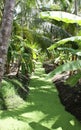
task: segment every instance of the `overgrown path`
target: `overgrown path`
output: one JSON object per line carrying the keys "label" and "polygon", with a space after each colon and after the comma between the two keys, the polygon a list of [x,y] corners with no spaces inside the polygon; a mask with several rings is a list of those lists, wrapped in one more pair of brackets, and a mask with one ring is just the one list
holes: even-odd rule
{"label": "overgrown path", "polygon": [[47,75],[45,74],[44,70],[39,62],[38,64],[37,62],[36,67],[34,74],[32,74],[30,84],[30,93],[28,97],[27,102],[24,106],[18,109],[11,111],[4,111],[6,112],[1,111],[0,116],[0,130],[80,130],[81,128],[81,124],[71,115],[65,111],[63,106],[61,104],[58,97],[58,94],[55,87],[50,80],[47,79]]}

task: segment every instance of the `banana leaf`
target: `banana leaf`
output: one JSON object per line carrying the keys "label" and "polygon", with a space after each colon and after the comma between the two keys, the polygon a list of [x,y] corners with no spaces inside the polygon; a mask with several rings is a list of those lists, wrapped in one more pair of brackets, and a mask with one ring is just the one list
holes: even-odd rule
{"label": "banana leaf", "polygon": [[63,72],[71,71],[79,69],[81,69],[81,60],[77,60],[75,61],[71,61],[67,63],[66,63],[63,65],[58,66],[55,70],[48,74],[48,78],[52,78],[54,75],[59,74]]}
{"label": "banana leaf", "polygon": [[81,72],[79,72],[76,74],[71,76],[66,80],[66,84],[68,84],[73,87],[74,86],[75,86],[81,77]]}
{"label": "banana leaf", "polygon": [[72,42],[76,42],[80,47],[81,45],[81,36],[73,36],[75,37],[66,38],[54,43],[54,44],[49,47],[48,50],[52,50],[56,48],[61,45],[62,45],[71,41]]}
{"label": "banana leaf", "polygon": [[61,21],[67,23],[76,23],[80,25],[81,25],[81,17],[74,14],[69,13],[61,11],[45,11],[40,13],[40,17],[44,19],[53,19],[59,21]]}

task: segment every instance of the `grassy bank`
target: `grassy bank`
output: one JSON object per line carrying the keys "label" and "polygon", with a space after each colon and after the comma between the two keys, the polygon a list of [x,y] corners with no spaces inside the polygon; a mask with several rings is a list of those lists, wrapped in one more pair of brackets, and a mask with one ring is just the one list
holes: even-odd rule
{"label": "grassy bank", "polygon": [[46,80],[47,75],[44,73],[44,69],[42,68],[40,63],[39,62],[36,66],[35,72],[36,73],[32,74],[30,84],[30,91],[29,95],[27,99],[27,102],[23,105],[24,106],[13,110],[11,109],[7,111],[0,111],[0,130],[79,130],[81,129],[81,125],[80,124],[72,115],[65,111],[63,106],[61,104],[58,97],[58,94],[55,87],[50,80]]}

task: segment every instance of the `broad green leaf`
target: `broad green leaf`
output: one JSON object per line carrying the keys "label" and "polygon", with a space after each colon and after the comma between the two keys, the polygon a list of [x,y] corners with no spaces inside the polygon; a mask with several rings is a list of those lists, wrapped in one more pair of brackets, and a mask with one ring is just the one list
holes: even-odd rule
{"label": "broad green leaf", "polygon": [[53,19],[59,21],[61,21],[67,23],[76,23],[80,25],[81,25],[81,17],[74,14],[69,13],[61,11],[45,11],[40,13],[40,17],[44,19],[46,18],[49,19]]}
{"label": "broad green leaf", "polygon": [[75,86],[81,77],[81,72],[76,73],[78,74],[73,75],[67,79],[66,84],[69,84],[71,86]]}
{"label": "broad green leaf", "polygon": [[75,37],[66,38],[59,41],[55,43],[48,48],[48,50],[52,50],[58,47],[59,46],[71,41],[71,42],[75,42],[79,44],[81,47],[80,42],[81,44],[81,36],[73,36]]}
{"label": "broad green leaf", "polygon": [[81,68],[81,60],[76,60],[78,61],[73,61],[66,63],[63,65],[58,66],[55,70],[48,74],[48,77],[51,78],[55,75],[57,74],[61,74],[60,73],[69,71],[76,70]]}

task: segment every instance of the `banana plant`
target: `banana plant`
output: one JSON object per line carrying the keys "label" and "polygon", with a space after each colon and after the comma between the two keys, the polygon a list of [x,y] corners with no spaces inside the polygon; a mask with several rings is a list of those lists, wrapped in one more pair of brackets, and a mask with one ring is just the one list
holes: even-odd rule
{"label": "banana plant", "polygon": [[[75,56],[81,57],[81,36],[72,36],[74,37],[66,38],[56,42],[48,48],[48,51],[55,51],[53,50],[58,49],[58,51],[67,51],[73,55],[77,55]],[[71,86],[76,84],[81,77],[81,74],[78,73],[78,69],[80,72],[81,64],[81,60],[77,60],[75,61],[69,61],[63,65],[58,66],[54,71],[49,74],[49,77],[52,77],[57,74],[61,73],[65,71],[72,71],[77,70],[77,74],[72,76],[70,77],[72,78],[68,79],[67,84],[68,82]],[[46,11],[48,12],[44,11],[46,12],[41,12],[40,15],[41,18],[46,19],[53,19],[57,21],[61,21],[69,24],[70,23],[78,23],[76,24],[81,25],[81,17],[80,17],[76,15],[60,11]],[[69,42],[72,46],[70,46],[70,49],[68,46]],[[72,81],[76,80],[75,81],[75,82]],[[57,48],[60,47],[62,48]],[[75,48],[74,46],[75,44]],[[72,47],[73,45],[73,49]]]}
{"label": "banana plant", "polygon": [[70,61],[67,63],[66,63],[63,65],[58,66],[56,69],[49,74],[49,76],[51,79],[54,75],[59,74],[63,72],[71,71],[72,70],[76,70],[81,68],[81,60],[76,60],[78,61]]}
{"label": "banana plant", "polygon": [[[59,41],[55,43],[48,48],[48,50],[52,50],[62,45],[65,45],[66,43],[69,44],[67,43],[74,44],[78,44],[76,45],[81,46],[81,36],[73,36],[75,37],[66,38]],[[75,49],[76,49],[76,48],[75,47]]]}
{"label": "banana plant", "polygon": [[53,20],[60,21],[67,23],[76,23],[80,25],[81,25],[81,17],[74,14],[69,13],[61,11],[45,11],[40,13],[40,17],[44,19],[48,19],[49,21],[49,19]]}
{"label": "banana plant", "polygon": [[[80,70],[81,66],[81,60],[78,60],[81,59],[81,36],[74,36],[76,37],[72,37],[61,40],[57,42],[48,48],[49,51],[54,51],[52,50],[57,49],[59,52],[60,50],[66,52],[64,53],[68,52],[68,57],[70,52],[71,54],[76,56],[79,58],[77,60],[73,61],[71,61],[73,60],[69,61],[63,65],[58,66],[54,71],[49,74],[49,77],[53,77],[55,75],[60,73],[69,71],[72,72],[76,71],[77,73],[73,75],[69,76],[71,77],[65,82],[71,86],[73,86],[78,82],[81,77],[81,71],[80,73],[81,69]],[[78,49],[74,48],[76,49],[65,47],[62,46],[66,45],[66,42],[68,45],[69,41],[72,45],[72,43],[76,44],[74,43],[78,44]]]}

